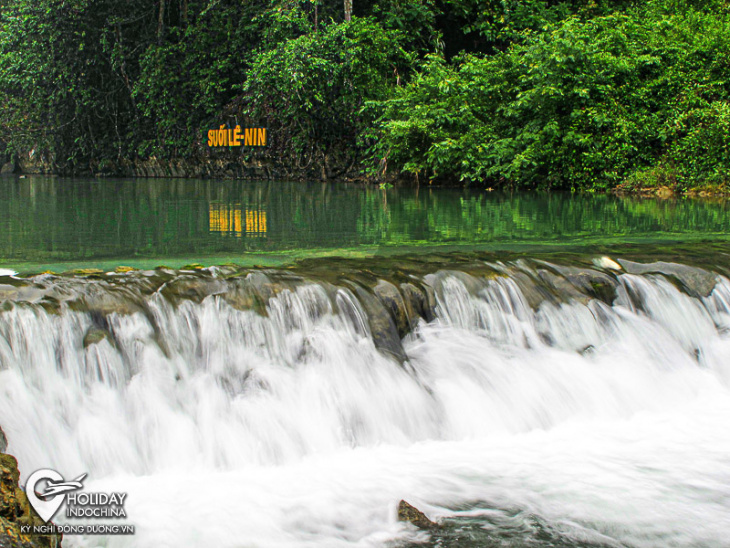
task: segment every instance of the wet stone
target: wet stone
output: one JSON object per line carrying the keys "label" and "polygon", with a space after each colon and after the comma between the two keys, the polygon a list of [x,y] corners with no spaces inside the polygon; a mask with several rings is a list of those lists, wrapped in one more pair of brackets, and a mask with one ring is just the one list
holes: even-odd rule
{"label": "wet stone", "polygon": [[400,338],[402,339],[411,330],[411,322],[403,296],[393,284],[384,280],[380,280],[373,290],[375,295],[390,314],[394,321]]}
{"label": "wet stone", "polygon": [[437,528],[438,526],[435,522],[431,521],[425,514],[404,500],[400,500],[398,507],[398,520],[402,522],[408,522],[421,529],[428,529]]}
{"label": "wet stone", "polygon": [[105,340],[111,343],[112,341],[111,335],[108,331],[103,329],[92,328],[87,331],[84,337],[83,342],[83,347],[86,348],[90,347],[92,345],[98,344]]}
{"label": "wet stone", "polygon": [[562,276],[579,291],[584,294],[597,298],[608,304],[612,303],[616,296],[616,289],[618,282],[615,277],[599,271],[587,268],[556,265],[548,263],[543,263],[548,267]]}
{"label": "wet stone", "polygon": [[618,259],[618,261],[625,270],[630,274],[642,275],[647,274],[660,274],[668,278],[672,278],[678,281],[686,292],[693,297],[706,297],[710,295],[714,289],[717,282],[717,275],[702,268],[661,261],[647,264],[633,262],[623,259]]}
{"label": "wet stone", "polygon": [[533,310],[537,310],[543,302],[548,302],[556,303],[560,301],[552,292],[535,281],[532,276],[522,271],[509,272],[508,277],[514,281],[518,286],[527,303]]}
{"label": "wet stone", "polygon": [[396,358],[401,363],[406,361],[407,357],[400,338],[394,321],[389,312],[378,299],[363,288],[355,284],[348,284],[365,311],[370,329],[372,339],[377,349]]}
{"label": "wet stone", "polygon": [[430,286],[424,286],[420,287],[411,282],[402,283],[400,287],[412,328],[419,317],[430,323],[435,318],[435,298],[433,290]]}
{"label": "wet stone", "polygon": [[169,300],[173,302],[177,302],[181,300],[190,300],[199,303],[207,297],[211,295],[223,293],[228,288],[223,281],[210,277],[182,275],[167,282],[160,292]]}

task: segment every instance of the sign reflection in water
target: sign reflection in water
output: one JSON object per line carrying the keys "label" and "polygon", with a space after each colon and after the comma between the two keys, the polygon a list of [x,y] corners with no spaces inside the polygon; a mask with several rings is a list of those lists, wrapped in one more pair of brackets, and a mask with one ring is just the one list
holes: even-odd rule
{"label": "sign reflection in water", "polygon": [[241,203],[231,203],[211,202],[209,206],[209,229],[211,233],[220,233],[232,235],[239,237],[265,237],[267,232],[267,215],[265,210],[259,209],[242,209]]}

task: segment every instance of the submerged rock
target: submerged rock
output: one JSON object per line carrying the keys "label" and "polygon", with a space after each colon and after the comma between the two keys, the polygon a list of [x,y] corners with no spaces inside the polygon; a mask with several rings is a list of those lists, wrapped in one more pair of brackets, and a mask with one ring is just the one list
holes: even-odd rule
{"label": "submerged rock", "polygon": [[400,500],[398,507],[398,520],[404,522],[408,522],[422,529],[426,529],[437,528],[439,525],[432,521],[422,512],[404,500]]}
{"label": "submerged rock", "polygon": [[16,458],[6,454],[0,454],[0,548],[60,548],[62,535],[37,535],[21,532],[21,526],[38,526],[44,524],[43,520],[37,515],[30,505],[24,491],[19,486],[19,473]]}

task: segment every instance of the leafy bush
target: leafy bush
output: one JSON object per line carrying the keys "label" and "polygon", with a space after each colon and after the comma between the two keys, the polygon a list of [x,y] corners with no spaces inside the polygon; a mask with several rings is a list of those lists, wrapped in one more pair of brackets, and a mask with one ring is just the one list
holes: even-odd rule
{"label": "leafy bush", "polygon": [[283,42],[279,46],[258,55],[246,75],[243,93],[247,103],[245,113],[253,119],[264,120],[273,128],[279,148],[295,154],[324,159],[335,151],[348,153],[354,161],[357,141],[372,121],[360,112],[365,101],[386,98],[396,84],[399,72],[407,69],[410,58],[403,48],[398,33],[384,29],[372,19],[355,19],[350,23],[332,24],[322,31]]}
{"label": "leafy bush", "polygon": [[[674,15],[652,7],[583,20],[573,16],[538,34],[532,34],[505,52],[488,57],[464,56],[453,67],[437,56],[427,59],[418,78],[394,97],[380,103],[382,138],[375,150],[376,159],[384,156],[404,170],[436,177],[474,181],[483,180],[527,186],[601,189],[614,186],[634,172],[662,161],[683,163],[682,169],[695,178],[726,176],[728,163],[725,138],[726,110],[730,89],[728,82],[730,51],[730,19],[726,16],[690,10]],[[688,160],[701,142],[713,142],[702,159]]]}

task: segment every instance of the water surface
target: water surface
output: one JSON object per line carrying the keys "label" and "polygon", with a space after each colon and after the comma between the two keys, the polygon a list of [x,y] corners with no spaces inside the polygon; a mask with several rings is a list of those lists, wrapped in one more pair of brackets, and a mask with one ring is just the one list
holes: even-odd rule
{"label": "water surface", "polygon": [[480,189],[418,188],[381,189],[370,187],[316,183],[218,181],[167,179],[105,180],[30,177],[0,179],[0,268],[14,268],[21,271],[124,264],[135,266],[181,266],[187,262],[271,264],[302,256],[349,253],[373,254],[377,250],[419,246],[475,246],[488,249],[518,249],[525,246],[555,246],[664,241],[726,240],[730,231],[730,218],[727,201],[669,200],[665,201],[605,196],[535,193],[503,194]]}

